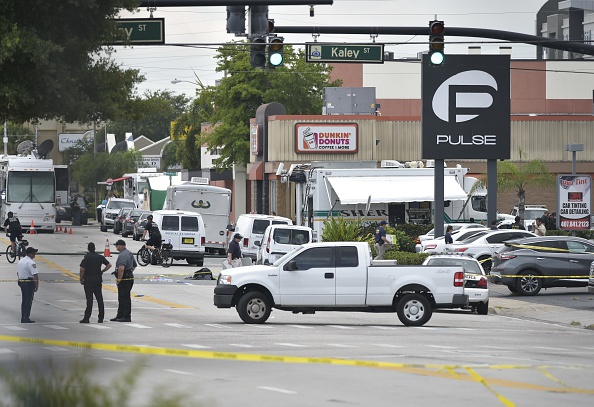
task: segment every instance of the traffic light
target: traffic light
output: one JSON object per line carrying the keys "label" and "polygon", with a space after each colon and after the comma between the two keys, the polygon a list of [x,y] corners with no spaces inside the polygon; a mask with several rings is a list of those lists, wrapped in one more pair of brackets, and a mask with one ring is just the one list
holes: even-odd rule
{"label": "traffic light", "polygon": [[263,36],[250,37],[250,63],[252,67],[264,69],[266,66],[267,59],[266,56],[266,38],[267,37]]}
{"label": "traffic light", "polygon": [[237,35],[244,34],[245,32],[245,6],[227,6],[227,33],[233,33]]}
{"label": "traffic light", "polygon": [[283,53],[284,49],[284,38],[276,36],[276,37],[269,37],[268,54],[268,60],[269,66],[276,68],[282,66],[284,61],[284,57]]}
{"label": "traffic light", "polygon": [[444,54],[444,40],[445,26],[443,21],[435,20],[429,22],[429,60],[432,65],[443,65],[445,57]]}

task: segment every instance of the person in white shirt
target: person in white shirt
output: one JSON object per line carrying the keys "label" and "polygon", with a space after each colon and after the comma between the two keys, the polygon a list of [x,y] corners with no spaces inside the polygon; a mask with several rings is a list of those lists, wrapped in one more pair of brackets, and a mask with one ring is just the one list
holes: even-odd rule
{"label": "person in white shirt", "polygon": [[546,229],[540,218],[536,218],[533,226],[533,230],[536,235],[541,236],[545,236],[546,234]]}
{"label": "person in white shirt", "polygon": [[20,286],[22,295],[21,314],[21,323],[35,323],[30,318],[30,316],[34,294],[38,289],[39,281],[37,267],[34,259],[38,250],[31,247],[26,248],[26,256],[19,261],[17,270],[18,284]]}

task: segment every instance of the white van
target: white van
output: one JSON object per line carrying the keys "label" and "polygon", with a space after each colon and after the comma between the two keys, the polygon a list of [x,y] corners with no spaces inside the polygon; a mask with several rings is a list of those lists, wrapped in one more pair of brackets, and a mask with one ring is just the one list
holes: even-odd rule
{"label": "white van", "polygon": [[268,226],[277,224],[286,225],[292,225],[291,219],[278,216],[255,214],[241,214],[237,220],[235,229],[230,238],[231,240],[235,233],[239,233],[243,238],[240,244],[241,250],[244,257],[248,257],[255,261],[257,260],[257,253],[260,247],[255,244],[256,240],[261,242],[265,231]]}
{"label": "white van", "polygon": [[153,212],[153,220],[158,227],[165,242],[172,244],[173,248],[172,250],[173,258],[177,260],[184,259],[190,264],[194,264],[201,267],[203,266],[205,249],[205,228],[202,216],[198,213],[185,211],[169,210],[158,210]]}
{"label": "white van", "polygon": [[303,226],[289,225],[271,225],[266,228],[258,252],[256,264],[271,264],[281,257],[285,254],[304,244],[313,242],[313,232],[311,228]]}

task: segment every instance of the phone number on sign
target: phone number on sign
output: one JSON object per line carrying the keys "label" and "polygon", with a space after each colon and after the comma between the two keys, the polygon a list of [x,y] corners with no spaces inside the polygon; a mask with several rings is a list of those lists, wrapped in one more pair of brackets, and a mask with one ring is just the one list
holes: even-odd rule
{"label": "phone number on sign", "polygon": [[568,220],[566,221],[562,221],[561,223],[561,227],[564,228],[572,227],[585,228],[589,228],[590,226],[589,222],[587,221],[572,221]]}

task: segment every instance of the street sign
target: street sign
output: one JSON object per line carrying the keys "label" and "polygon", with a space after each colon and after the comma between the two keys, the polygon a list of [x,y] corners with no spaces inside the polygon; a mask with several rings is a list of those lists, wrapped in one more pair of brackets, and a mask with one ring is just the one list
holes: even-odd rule
{"label": "street sign", "polygon": [[306,43],[306,62],[335,63],[383,63],[384,48],[384,44],[349,44],[327,43]]}
{"label": "street sign", "polygon": [[165,43],[164,18],[150,18],[148,19],[119,19],[115,20],[117,27],[123,31],[125,40],[120,39],[114,40],[114,44],[120,44],[129,43],[133,45],[160,45]]}

